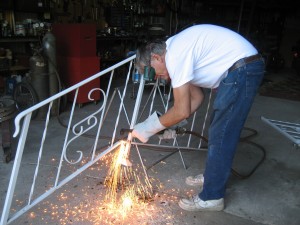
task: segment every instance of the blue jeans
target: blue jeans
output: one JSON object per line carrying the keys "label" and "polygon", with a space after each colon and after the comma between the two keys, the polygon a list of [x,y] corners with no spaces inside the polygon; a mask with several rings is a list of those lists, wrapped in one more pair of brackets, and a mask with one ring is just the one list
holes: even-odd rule
{"label": "blue jeans", "polygon": [[218,88],[216,97],[213,106],[213,112],[211,118],[211,122],[208,135],[208,150],[204,175],[204,182],[203,189],[199,196],[203,201],[223,198],[225,195],[226,184],[230,175],[232,163],[242,129],[246,120],[252,104],[262,80],[264,73],[264,61],[261,59],[251,62],[228,73],[227,77],[222,80]]}

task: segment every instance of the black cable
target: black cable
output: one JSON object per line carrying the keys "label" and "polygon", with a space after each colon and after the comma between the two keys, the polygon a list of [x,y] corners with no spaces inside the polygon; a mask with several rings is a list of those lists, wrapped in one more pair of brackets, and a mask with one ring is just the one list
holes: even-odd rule
{"label": "black cable", "polygon": [[231,171],[232,174],[241,179],[245,179],[250,177],[263,162],[265,160],[266,156],[266,152],[264,148],[260,145],[258,145],[258,144],[251,141],[245,140],[241,142],[246,143],[247,143],[252,145],[256,147],[262,151],[263,155],[259,161],[248,174],[242,174],[238,172],[232,168]]}
{"label": "black cable", "polygon": [[[240,138],[240,143],[246,143],[251,145],[259,149],[263,154],[263,155],[257,164],[251,169],[249,173],[245,174],[242,174],[236,171],[235,169],[231,168],[231,173],[235,176],[241,179],[245,179],[251,176],[261,164],[262,164],[266,157],[266,152],[264,148],[260,145],[249,140],[251,138],[252,138],[258,134],[258,132],[251,128],[245,127],[242,129],[247,130],[252,132],[252,134]],[[155,165],[177,152],[178,152],[178,147],[174,147],[174,149],[170,148],[168,149],[164,149],[164,150],[148,146],[143,146],[143,147],[151,150],[160,151],[170,152],[171,151],[172,153],[165,156],[151,165],[146,168],[151,168]],[[191,134],[197,137],[198,137],[208,143],[208,139],[200,135],[199,133],[191,131],[182,131],[186,134]],[[180,149],[181,152],[199,151],[200,150],[194,149]]]}

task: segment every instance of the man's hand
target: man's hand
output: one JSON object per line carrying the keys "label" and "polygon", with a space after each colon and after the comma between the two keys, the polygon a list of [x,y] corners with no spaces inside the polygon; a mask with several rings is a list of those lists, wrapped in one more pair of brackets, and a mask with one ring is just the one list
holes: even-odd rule
{"label": "man's hand", "polygon": [[132,136],[138,138],[141,142],[146,143],[149,139],[152,136],[160,131],[165,129],[166,127],[161,124],[159,120],[159,118],[157,112],[155,112],[150,116],[143,122],[135,125],[132,132]]}
{"label": "man's hand", "polygon": [[172,126],[168,129],[166,129],[162,132],[160,133],[163,133],[158,135],[159,139],[172,139],[176,138],[177,135],[176,130],[176,129],[181,128],[187,124],[188,122],[185,118],[184,120]]}
{"label": "man's hand", "polygon": [[171,129],[167,129],[163,131],[163,133],[158,135],[158,138],[162,140],[165,139],[173,139],[177,136],[176,131],[176,130]]}

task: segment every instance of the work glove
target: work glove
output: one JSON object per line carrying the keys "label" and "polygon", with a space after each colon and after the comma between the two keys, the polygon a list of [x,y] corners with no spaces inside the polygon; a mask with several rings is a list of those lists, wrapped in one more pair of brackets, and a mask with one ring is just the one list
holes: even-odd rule
{"label": "work glove", "polygon": [[156,112],[155,111],[152,115],[147,118],[144,122],[136,124],[133,129],[132,134],[132,136],[138,138],[141,142],[146,143],[149,139],[152,136],[160,131],[165,129],[166,127],[161,124],[159,120],[158,113]]}

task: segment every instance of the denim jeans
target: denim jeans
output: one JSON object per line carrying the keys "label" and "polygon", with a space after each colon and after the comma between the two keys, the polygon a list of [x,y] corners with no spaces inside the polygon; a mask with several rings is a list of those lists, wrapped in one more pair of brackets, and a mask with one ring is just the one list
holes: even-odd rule
{"label": "denim jeans", "polygon": [[265,65],[263,59],[258,59],[258,60],[251,62],[228,73],[227,77],[222,80],[217,90],[217,94],[213,104],[213,111],[211,117],[211,122],[208,135],[208,148],[205,171],[204,172],[204,182],[203,189],[199,196],[203,201],[223,198],[225,195],[226,184],[230,175],[232,163],[242,129],[246,120],[252,104],[262,80],[264,73],[264,69]]}

